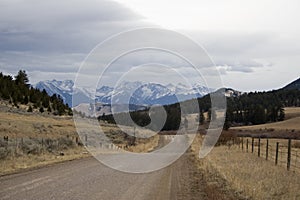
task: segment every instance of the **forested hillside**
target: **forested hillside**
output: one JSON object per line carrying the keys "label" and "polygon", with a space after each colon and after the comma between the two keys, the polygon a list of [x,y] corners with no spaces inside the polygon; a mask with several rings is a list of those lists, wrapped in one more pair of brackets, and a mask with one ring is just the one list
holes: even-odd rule
{"label": "forested hillside", "polygon": [[286,90],[292,90],[297,89],[295,90],[300,90],[300,78],[296,80],[289,84],[282,89]]}
{"label": "forested hillside", "polygon": [[[232,126],[245,125],[254,125],[267,123],[281,121],[285,119],[284,107],[300,106],[300,90],[296,89],[281,89],[265,92],[255,92],[245,93],[238,96],[227,97],[227,106],[226,119],[224,127],[226,129]],[[184,113],[194,114],[196,112],[195,107],[195,100],[189,100],[178,104],[164,106],[168,115],[166,123],[163,130],[177,130],[182,120],[181,115],[181,109],[184,109]],[[217,116],[214,110],[211,110],[211,103],[210,94],[209,94],[201,98],[197,99],[199,105],[200,111],[198,119],[200,124],[202,124],[209,121]],[[132,119],[138,124],[142,126],[148,125],[150,121],[148,110],[140,111],[131,112]],[[114,123],[112,114],[107,116],[100,116],[98,120],[103,120]],[[225,89],[221,89],[215,92],[222,95],[225,95]],[[128,122],[124,121],[124,125],[133,125]],[[206,119],[204,113],[208,112]],[[123,114],[118,114],[119,118]]]}
{"label": "forested hillside", "polygon": [[19,108],[21,104],[23,107],[27,108],[27,112],[42,112],[40,113],[46,112],[51,113],[55,115],[72,115],[72,111],[69,106],[64,104],[60,96],[56,95],[49,96],[45,90],[41,91],[32,87],[28,84],[29,82],[28,76],[24,70],[20,70],[17,75],[13,77],[9,75],[5,75],[0,71],[0,100],[6,101],[13,106]]}

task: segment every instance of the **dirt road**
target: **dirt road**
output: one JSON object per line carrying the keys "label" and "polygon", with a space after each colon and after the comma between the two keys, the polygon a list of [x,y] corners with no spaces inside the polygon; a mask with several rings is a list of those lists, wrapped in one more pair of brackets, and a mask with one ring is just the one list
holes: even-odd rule
{"label": "dirt road", "polygon": [[165,200],[170,199],[174,200],[179,199],[206,199],[207,195],[203,192],[201,178],[195,169],[191,164],[190,160],[186,154],[177,161],[177,162],[166,168],[156,172],[147,174],[128,174],[116,171],[103,165],[93,158],[89,158],[57,164],[36,170],[0,177],[0,200],[12,199],[16,200],[20,199],[24,200],[53,199],[87,199],[91,200],[95,199],[112,200],[110,199],[126,200],[141,199],[145,200],[160,199]]}

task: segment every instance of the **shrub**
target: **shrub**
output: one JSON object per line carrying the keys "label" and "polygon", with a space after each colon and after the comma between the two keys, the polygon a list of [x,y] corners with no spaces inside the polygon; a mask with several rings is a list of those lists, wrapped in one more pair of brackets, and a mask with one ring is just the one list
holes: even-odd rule
{"label": "shrub", "polygon": [[7,142],[3,140],[0,140],[0,147],[7,147]]}
{"label": "shrub", "polygon": [[0,147],[0,160],[2,160],[8,157],[10,154],[11,153],[9,148]]}
{"label": "shrub", "polygon": [[51,153],[52,152],[57,148],[57,145],[54,141],[54,140],[48,138],[44,140],[44,145],[47,151]]}
{"label": "shrub", "polygon": [[27,154],[31,154],[35,155],[40,154],[41,151],[40,146],[38,142],[31,139],[27,140],[26,140],[21,144],[20,148],[23,152],[23,153]]}
{"label": "shrub", "polygon": [[42,114],[44,112],[44,108],[42,107],[41,106],[39,110]]}
{"label": "shrub", "polygon": [[28,112],[33,112],[33,109],[30,105],[27,111]]}
{"label": "shrub", "polygon": [[294,148],[300,148],[300,141],[298,141],[294,142],[295,143],[291,146]]}
{"label": "shrub", "polygon": [[71,139],[67,138],[59,138],[58,140],[58,144],[59,148],[66,149],[73,146],[74,144],[74,143]]}

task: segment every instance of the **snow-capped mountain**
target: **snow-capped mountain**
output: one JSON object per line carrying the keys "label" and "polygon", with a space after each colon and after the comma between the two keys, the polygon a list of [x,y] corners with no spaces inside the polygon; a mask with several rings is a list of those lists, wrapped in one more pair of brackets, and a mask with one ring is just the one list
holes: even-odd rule
{"label": "snow-capped mountain", "polygon": [[[161,105],[165,105],[175,103],[181,101],[188,100],[188,99],[201,97],[213,91],[206,87],[199,85],[194,85],[193,87],[189,87],[185,85],[180,83],[176,85],[172,84],[165,85],[154,83],[132,82],[123,82],[115,88],[107,86],[102,86],[98,88],[94,91],[89,88],[75,88],[73,80],[69,80],[61,81],[53,80],[51,81],[43,81],[36,84],[35,87],[41,90],[45,89],[47,93],[51,95],[55,93],[61,96],[64,101],[73,107],[74,107],[82,103],[87,103],[96,102],[104,104],[115,104],[148,105],[152,105],[156,104]],[[76,97],[77,102],[72,102],[72,95]]]}
{"label": "snow-capped mountain", "polygon": [[[48,94],[51,95],[55,94],[60,95],[64,102],[68,104],[68,105],[72,107],[80,104],[81,103],[89,103],[92,98],[93,91],[91,89],[87,88],[75,88],[74,86],[74,82],[71,80],[66,80],[62,81],[52,80],[53,81],[48,80],[47,81],[43,81],[39,82],[34,87],[40,90],[41,90],[45,89]],[[73,98],[78,102],[72,102],[72,96],[74,96],[77,98]]]}
{"label": "snow-capped mountain", "polygon": [[45,89],[48,94],[51,95],[56,94],[61,96],[65,103],[68,103],[68,105],[72,105],[72,98],[74,82],[72,80],[68,80],[62,81],[53,80],[51,81],[44,81],[38,82],[34,87],[40,90],[41,90]]}
{"label": "snow-capped mountain", "polygon": [[114,104],[124,104],[147,105],[155,105],[153,104],[165,105],[174,103],[194,98],[202,97],[212,91],[206,87],[201,86],[191,87],[190,88],[181,83],[177,85],[171,84],[165,85],[154,83],[132,82],[124,82],[115,88],[104,86],[96,90],[96,101],[109,104],[112,102]]}

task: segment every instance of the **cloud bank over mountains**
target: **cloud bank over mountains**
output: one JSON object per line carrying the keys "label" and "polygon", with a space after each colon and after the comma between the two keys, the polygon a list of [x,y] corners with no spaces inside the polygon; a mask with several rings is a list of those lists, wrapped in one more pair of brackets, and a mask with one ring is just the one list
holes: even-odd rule
{"label": "cloud bank over mountains", "polygon": [[[88,0],[83,2],[78,0],[55,1],[15,0],[5,0],[0,2],[0,62],[1,72],[14,74],[21,68],[28,71],[32,83],[55,78],[60,80],[75,79],[76,73],[81,63],[91,50],[98,44],[109,37],[120,32],[132,29],[152,26],[164,28],[162,24],[156,24],[150,21],[148,13],[143,13],[133,9],[124,1],[117,2],[108,0]],[[289,5],[281,1],[271,3],[266,1],[252,2],[248,1],[241,5],[234,1],[226,3],[226,11],[221,9],[222,2],[194,2],[198,5],[200,10],[204,8],[210,9],[216,6],[217,12],[210,13],[204,12],[202,19],[194,19],[194,29],[177,29],[181,33],[186,34],[205,48],[218,67],[226,85],[245,90],[261,89],[278,87],[291,79],[295,78],[299,75],[300,29],[296,24],[299,14],[295,8],[299,7],[299,1],[290,1]],[[137,63],[147,62],[153,58],[140,56],[140,62],[129,58],[120,63],[120,69],[111,73],[124,73],[125,67]],[[157,57],[156,62],[163,61],[171,66],[176,62],[183,73],[185,66],[175,60]],[[245,83],[240,84],[240,76],[244,76]],[[162,1],[160,6],[168,5],[167,1]],[[166,14],[172,14],[171,10],[165,10]],[[255,82],[251,86],[246,81]],[[249,12],[245,13],[246,6]],[[187,2],[186,7],[190,7]],[[283,12],[280,8],[284,8]]]}

